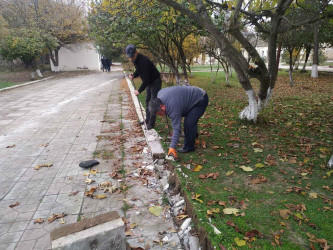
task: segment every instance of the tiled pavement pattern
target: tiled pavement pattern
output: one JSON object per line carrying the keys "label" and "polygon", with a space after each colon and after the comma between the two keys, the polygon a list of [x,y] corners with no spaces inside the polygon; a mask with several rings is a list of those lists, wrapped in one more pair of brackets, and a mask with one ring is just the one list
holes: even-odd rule
{"label": "tiled pavement pattern", "polygon": [[[67,216],[63,218],[66,224],[113,210],[118,211],[133,228],[129,241],[133,245],[161,249],[161,238],[167,236],[168,240],[164,248],[179,248],[179,241],[174,232],[172,220],[167,209],[159,218],[148,212],[148,206],[158,204],[162,196],[154,174],[141,167],[145,165],[153,165],[149,154],[143,154],[145,143],[141,128],[136,125],[136,118],[132,111],[131,103],[121,73],[98,73],[96,74],[65,79],[54,79],[0,93],[0,249],[51,249],[49,234],[54,228],[61,226],[59,219],[51,223],[34,224],[34,220],[38,218],[46,219],[54,214],[66,213]],[[107,198],[99,200],[85,196],[85,192],[103,181],[111,181],[114,189],[114,194],[106,193]],[[95,156],[101,163],[93,168],[99,170],[96,175],[84,176],[88,171],[77,166],[81,161],[91,159]],[[125,178],[112,179],[109,174],[124,168]],[[45,167],[35,170],[36,164],[53,164],[50,168]],[[86,177],[96,181],[89,185],[85,183]],[[18,201],[18,205],[12,208],[8,206]],[[95,193],[104,194],[101,189]],[[68,196],[77,191],[76,195]]]}

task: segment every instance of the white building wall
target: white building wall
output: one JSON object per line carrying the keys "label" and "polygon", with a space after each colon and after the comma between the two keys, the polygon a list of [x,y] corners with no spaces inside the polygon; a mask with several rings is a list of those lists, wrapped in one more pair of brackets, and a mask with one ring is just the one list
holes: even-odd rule
{"label": "white building wall", "polygon": [[[99,53],[91,42],[87,42],[83,43],[67,45],[63,47],[59,50],[59,71],[63,71],[86,70],[100,70],[101,66]],[[50,59],[51,69],[53,72],[55,68],[51,60]]]}

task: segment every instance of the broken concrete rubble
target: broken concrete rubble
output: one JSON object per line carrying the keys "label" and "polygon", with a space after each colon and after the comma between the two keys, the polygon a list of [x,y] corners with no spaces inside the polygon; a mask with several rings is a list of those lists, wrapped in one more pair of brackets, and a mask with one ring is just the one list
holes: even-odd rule
{"label": "broken concrete rubble", "polygon": [[[170,206],[170,212],[165,215],[167,216],[171,216],[171,213],[174,218],[181,213],[183,213],[186,211],[185,206],[185,200],[179,193],[171,195],[171,190],[169,190],[170,186],[168,182],[171,172],[167,169],[167,165],[164,159],[164,152],[162,147],[159,141],[160,137],[156,131],[153,129],[148,131],[144,131],[147,143],[151,151],[154,161],[154,169],[159,179],[158,181],[167,199]],[[199,239],[196,237],[191,235],[191,225],[192,219],[188,218],[183,221],[176,234],[175,232],[172,236],[177,239],[175,241],[182,241],[182,248],[191,250],[200,249],[199,244],[198,245]],[[132,95],[132,99],[136,108],[138,116],[142,119],[140,116],[139,108],[138,99]],[[164,237],[160,239],[162,245],[173,240],[167,234]],[[176,167],[185,178],[188,177],[181,170],[180,165]],[[138,241],[134,246],[132,241],[128,241],[132,247],[139,247]],[[151,170],[153,169],[151,168],[146,161],[145,164],[145,168]],[[127,82],[132,93],[131,86],[130,82],[127,78]],[[163,199],[158,199],[160,206]],[[160,151],[156,153],[156,147]],[[147,151],[142,152],[147,154]]]}

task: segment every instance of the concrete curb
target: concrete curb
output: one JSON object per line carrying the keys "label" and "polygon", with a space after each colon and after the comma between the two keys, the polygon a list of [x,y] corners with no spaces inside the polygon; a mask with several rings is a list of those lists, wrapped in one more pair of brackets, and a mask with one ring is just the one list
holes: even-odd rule
{"label": "concrete curb", "polygon": [[108,213],[97,216],[91,219],[87,219],[55,229],[51,233],[52,249],[84,250],[95,249],[105,250],[109,249],[120,250],[125,250],[126,246],[125,225],[123,221],[119,216],[118,213],[113,211]]}
{"label": "concrete curb", "polygon": [[[159,135],[154,129],[148,130],[145,129],[144,125],[142,125],[142,128],[148,145],[151,150],[152,156],[154,160],[159,159],[164,159],[165,152],[164,151],[159,139]],[[140,105],[144,114],[145,110],[139,102],[137,96],[135,96],[134,92],[134,88],[130,80],[126,74],[125,78],[126,80],[131,93],[131,95],[134,105],[136,109],[136,112],[140,121],[142,121],[146,118],[141,115]]]}
{"label": "concrete curb", "polygon": [[25,86],[39,82],[47,80],[55,77],[56,76],[52,76],[42,79],[34,81],[31,81],[26,83],[20,84],[5,88],[1,89],[0,88],[0,92],[16,88],[20,87]]}

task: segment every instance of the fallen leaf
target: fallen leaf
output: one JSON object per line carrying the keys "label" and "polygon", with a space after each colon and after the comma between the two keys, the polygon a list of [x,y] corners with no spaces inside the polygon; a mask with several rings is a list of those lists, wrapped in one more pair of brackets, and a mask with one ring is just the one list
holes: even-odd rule
{"label": "fallen leaf", "polygon": [[151,212],[150,213],[158,217],[162,213],[163,209],[161,206],[152,206],[147,209]]}
{"label": "fallen leaf", "polygon": [[52,164],[38,164],[40,165],[36,165],[34,169],[37,170],[38,170],[43,167],[50,167],[54,165]]}
{"label": "fallen leaf", "polygon": [[48,223],[51,223],[57,219],[62,218],[68,215],[64,213],[60,214],[53,214],[53,216],[48,218]]}
{"label": "fallen leaf", "polygon": [[221,244],[219,244],[220,250],[227,250],[227,248]]}
{"label": "fallen leaf", "polygon": [[78,191],[77,191],[70,193],[69,196],[74,196],[80,192]]}
{"label": "fallen leaf", "polygon": [[292,212],[288,209],[281,209],[283,210],[279,210],[280,216],[282,219],[287,220],[289,217],[289,215],[292,215]]}
{"label": "fallen leaf", "polygon": [[332,173],[333,175],[333,169],[327,172],[326,173],[326,174],[329,178],[331,175]]}
{"label": "fallen leaf", "polygon": [[87,172],[82,174],[85,176],[89,176],[89,173]]}
{"label": "fallen leaf", "polygon": [[255,153],[259,153],[263,152],[263,149],[259,148],[255,148],[253,149]]}
{"label": "fallen leaf", "polygon": [[12,208],[19,205],[21,203],[18,202],[16,202],[12,204],[8,207]]}
{"label": "fallen leaf", "polygon": [[89,184],[88,185],[96,181],[88,178],[85,180],[85,183]]}
{"label": "fallen leaf", "polygon": [[263,236],[263,234],[258,231],[254,229],[245,233],[245,237],[251,238],[256,237],[262,238]]}
{"label": "fallen leaf", "polygon": [[12,148],[16,147],[15,143],[14,145],[8,146],[5,148]]}
{"label": "fallen leaf", "polygon": [[267,178],[261,175],[260,174],[257,178],[253,179],[252,178],[252,182],[251,180],[252,184],[258,184],[263,183],[267,181]]}
{"label": "fallen leaf", "polygon": [[91,189],[85,192],[85,195],[89,197],[92,197],[93,199],[93,194],[96,190],[97,188],[96,187],[92,187]]}
{"label": "fallen leaf", "polygon": [[177,221],[178,220],[182,220],[188,217],[188,215],[183,214],[181,215],[176,216]]}
{"label": "fallen leaf", "polygon": [[310,192],[309,195],[309,197],[313,199],[317,199],[318,198],[318,194],[315,192]]}
{"label": "fallen leaf", "polygon": [[67,222],[62,218],[60,218],[60,224],[65,224]]}
{"label": "fallen leaf", "polygon": [[236,213],[240,212],[240,210],[236,208],[225,208],[224,210],[223,208],[223,213],[226,214],[238,214]]}
{"label": "fallen leaf", "polygon": [[288,225],[284,222],[279,222],[280,225],[286,227]]}
{"label": "fallen leaf", "polygon": [[248,172],[254,171],[251,167],[247,167],[243,165],[238,168],[241,168],[243,171]]}
{"label": "fallen leaf", "polygon": [[226,175],[227,176],[229,176],[233,174],[234,172],[235,171],[231,171],[231,170],[227,172]]}
{"label": "fallen leaf", "polygon": [[44,223],[44,219],[42,218],[37,218],[36,221],[35,219],[33,223],[36,224],[36,223],[40,224]]}
{"label": "fallen leaf", "polygon": [[241,230],[232,222],[228,221],[226,224],[234,228],[237,232],[241,233]]}
{"label": "fallen leaf", "polygon": [[246,241],[244,240],[239,239],[239,237],[237,237],[236,236],[235,241],[238,247],[239,245],[240,247],[246,245]]}
{"label": "fallen leaf", "polygon": [[139,225],[136,223],[131,224],[128,228],[130,229],[133,229]]}
{"label": "fallen leaf", "polygon": [[202,168],[202,166],[201,165],[197,165],[193,170],[193,172],[199,172]]}
{"label": "fallen leaf", "polygon": [[133,232],[130,230],[126,230],[125,233],[126,236],[134,236]]}
{"label": "fallen leaf", "polygon": [[217,214],[221,211],[220,210],[219,208],[212,208],[212,212]]}
{"label": "fallen leaf", "polygon": [[201,147],[204,149],[208,148],[207,147],[206,141],[202,138],[201,143]]}
{"label": "fallen leaf", "polygon": [[94,198],[99,199],[104,199],[108,197],[105,195],[94,195]]}
{"label": "fallen leaf", "polygon": [[91,174],[95,175],[98,171],[98,169],[92,169],[90,170],[90,174]]}
{"label": "fallen leaf", "polygon": [[202,195],[198,194],[194,194],[192,195],[192,199],[193,199],[201,203],[202,203],[204,202],[200,199],[198,198]]}
{"label": "fallen leaf", "polygon": [[298,212],[297,212],[294,214],[296,218],[297,217],[299,220],[303,220],[304,219],[303,215]]}
{"label": "fallen leaf", "polygon": [[261,163],[258,163],[254,166],[258,168],[263,168],[265,165]]}
{"label": "fallen leaf", "polygon": [[226,207],[227,203],[228,202],[223,201],[219,201],[218,204],[222,206]]}

